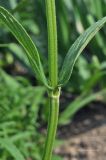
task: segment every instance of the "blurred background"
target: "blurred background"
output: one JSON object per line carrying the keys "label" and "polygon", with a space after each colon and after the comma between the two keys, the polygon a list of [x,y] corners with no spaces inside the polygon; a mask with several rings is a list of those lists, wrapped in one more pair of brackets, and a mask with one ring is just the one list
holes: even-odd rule
{"label": "blurred background", "polygon": [[[61,101],[58,131],[55,143],[54,155],[53,159],[56,160],[105,160],[106,154],[106,25],[96,36],[86,48],[76,63],[72,76],[67,86],[63,88],[61,95]],[[46,133],[48,114],[48,103],[45,89],[36,79],[33,75],[33,72],[28,62],[24,51],[7,29],[0,24],[0,139],[7,138],[17,147],[24,156],[26,160],[41,160],[41,157],[44,145]],[[106,15],[106,0],[56,0],[57,16],[58,38],[59,62],[59,69],[60,69],[66,53],[71,45],[84,30],[96,21]],[[35,43],[39,50],[41,59],[47,76],[48,76],[47,49],[47,29],[45,9],[45,4],[43,0],[0,0],[0,6],[2,6],[9,10],[21,23],[25,28]],[[0,160],[13,160],[11,154],[0,144]]]}

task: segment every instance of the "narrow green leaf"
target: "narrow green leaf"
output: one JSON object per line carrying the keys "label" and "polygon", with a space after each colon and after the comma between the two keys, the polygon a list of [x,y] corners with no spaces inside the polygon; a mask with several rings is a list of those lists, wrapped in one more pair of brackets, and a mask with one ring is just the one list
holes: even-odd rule
{"label": "narrow green leaf", "polygon": [[74,66],[76,61],[81,53],[90,41],[95,35],[103,26],[106,21],[106,17],[103,18],[89,27],[74,43],[69,50],[67,54],[63,63],[63,65],[59,75],[59,85],[61,86],[67,83],[71,76],[73,69]]}
{"label": "narrow green leaf", "polygon": [[97,101],[98,100],[103,102],[104,100],[105,95],[106,97],[106,88],[96,93],[89,93],[85,95],[81,94],[83,95],[81,95],[74,101],[69,104],[64,111],[65,112],[63,112],[60,114],[59,123],[61,125],[65,124],[63,125],[70,123],[70,121],[75,114],[84,107],[88,106],[86,105],[94,101]]}
{"label": "narrow green leaf", "polygon": [[16,159],[14,160],[25,160],[23,156],[13,143],[8,139],[7,138],[5,139],[1,139],[0,137],[0,145],[8,151],[11,155],[12,156]]}
{"label": "narrow green leaf", "polygon": [[52,160],[63,160],[63,158],[59,156],[55,155],[52,157]]}
{"label": "narrow green leaf", "polygon": [[22,26],[8,11],[2,7],[0,7],[0,22],[1,22],[7,26],[11,32],[15,37],[18,41],[23,47],[25,50],[30,63],[35,73],[37,78],[47,86],[48,86],[47,82],[43,69],[40,59],[38,51],[36,47],[30,37]]}

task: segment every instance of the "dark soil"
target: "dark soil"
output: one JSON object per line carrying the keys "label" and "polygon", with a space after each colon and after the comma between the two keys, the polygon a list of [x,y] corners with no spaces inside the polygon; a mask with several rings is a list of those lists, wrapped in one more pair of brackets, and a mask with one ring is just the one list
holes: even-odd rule
{"label": "dark soil", "polygon": [[85,108],[78,112],[73,121],[73,122],[66,126],[60,128],[59,131],[59,135],[58,135],[61,139],[65,140],[64,144],[60,147],[56,149],[55,148],[55,153],[64,157],[64,160],[106,160],[106,105],[97,103],[94,103],[89,106],[90,107]]}

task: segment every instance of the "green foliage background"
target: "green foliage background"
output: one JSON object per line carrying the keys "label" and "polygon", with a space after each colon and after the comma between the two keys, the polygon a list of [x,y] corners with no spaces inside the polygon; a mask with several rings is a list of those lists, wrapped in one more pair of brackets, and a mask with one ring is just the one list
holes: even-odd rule
{"label": "green foliage background", "polygon": [[[1,24],[0,31],[0,101],[0,142],[2,142],[1,139],[7,139],[15,145],[24,156],[27,160],[29,158],[33,159],[40,160],[44,141],[45,133],[45,127],[43,127],[46,123],[48,115],[47,107],[48,103],[45,99],[46,95],[45,92],[45,88],[33,77],[33,73],[25,55],[23,50],[7,29],[3,29]],[[64,99],[65,103],[61,105],[60,112],[59,124],[62,125],[69,123],[72,118],[82,107],[86,107],[88,103],[90,103],[93,101],[100,101],[105,104],[106,94],[106,44],[106,27],[104,27],[101,32],[97,34],[97,35],[88,46],[78,60],[74,69],[71,79],[71,83],[69,82],[63,91],[62,98]],[[81,33],[94,22],[106,15],[106,0],[100,0],[96,1],[94,0],[56,0],[57,12],[58,35],[59,57],[59,68],[60,68],[65,57],[64,53],[68,50],[70,46]],[[0,5],[4,7],[10,11],[21,23],[26,29],[36,44],[40,51],[40,56],[43,63],[44,69],[47,77],[48,76],[47,51],[47,34],[46,19],[45,6],[44,1],[40,0],[0,0]],[[0,143],[0,160],[8,160],[13,159],[10,155],[10,153],[6,146]],[[76,95],[76,101],[72,102],[71,98],[67,103],[65,99],[64,94],[71,94]],[[58,139],[56,142],[56,146],[61,145],[61,143]],[[58,157],[54,157],[55,160],[62,159]],[[73,110],[70,109],[73,107]]]}

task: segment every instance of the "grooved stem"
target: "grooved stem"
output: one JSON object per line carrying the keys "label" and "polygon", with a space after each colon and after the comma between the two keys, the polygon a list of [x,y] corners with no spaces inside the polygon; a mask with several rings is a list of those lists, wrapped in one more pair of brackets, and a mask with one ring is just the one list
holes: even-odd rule
{"label": "grooved stem", "polygon": [[47,20],[48,38],[48,55],[49,71],[49,78],[50,84],[54,89],[57,85],[58,81],[58,67],[57,63],[58,65],[57,46],[57,33],[56,18],[55,2],[55,0],[45,0],[46,4],[46,8]]}
{"label": "grooved stem", "polygon": [[59,96],[55,96],[54,94],[54,97],[49,97],[49,110],[50,108],[49,115],[48,124],[47,137],[45,145],[44,153],[43,158],[42,160],[51,160],[52,156],[52,152],[55,138],[57,127],[58,122],[59,106]]}
{"label": "grooved stem", "polygon": [[45,0],[46,4],[47,23],[48,33],[48,55],[49,73],[49,80],[50,86],[54,89],[51,91],[49,91],[49,115],[48,124],[47,135],[44,152],[42,160],[51,160],[52,156],[53,145],[54,143],[57,127],[58,119],[59,105],[59,101],[60,91],[57,87],[58,83],[58,64],[57,47],[57,33],[56,18],[55,1],[56,0]]}

